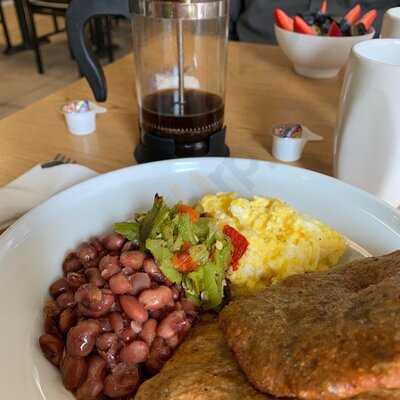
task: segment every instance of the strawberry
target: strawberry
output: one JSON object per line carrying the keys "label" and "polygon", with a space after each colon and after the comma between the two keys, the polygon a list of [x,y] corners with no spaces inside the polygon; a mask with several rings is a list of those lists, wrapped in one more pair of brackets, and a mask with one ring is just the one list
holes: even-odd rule
{"label": "strawberry", "polygon": [[333,21],[330,26],[329,30],[328,31],[328,36],[335,37],[339,37],[343,36],[342,32],[339,27],[337,23],[334,21]]}
{"label": "strawberry", "polygon": [[360,4],[356,4],[352,9],[348,11],[344,17],[344,20],[350,25],[354,24],[360,17],[362,9],[361,8]]}
{"label": "strawberry", "polygon": [[278,8],[276,8],[274,13],[276,24],[281,28],[289,31],[293,31],[293,19],[286,14],[282,9]]}
{"label": "strawberry", "polygon": [[304,21],[304,19],[298,16],[295,16],[294,18],[294,22],[293,26],[294,32],[311,35],[316,35],[316,31]]}
{"label": "strawberry", "polygon": [[366,32],[369,32],[377,16],[377,11],[374,9],[373,9],[364,14],[363,17],[358,21],[357,25],[363,25],[364,28]]}
{"label": "strawberry", "polygon": [[327,13],[328,9],[328,4],[327,0],[323,0],[320,7],[320,13],[325,14]]}

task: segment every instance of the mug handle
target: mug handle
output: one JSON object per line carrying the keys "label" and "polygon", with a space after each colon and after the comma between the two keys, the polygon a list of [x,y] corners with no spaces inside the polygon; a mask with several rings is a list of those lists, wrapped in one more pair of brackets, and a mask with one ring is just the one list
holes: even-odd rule
{"label": "mug handle", "polygon": [[107,97],[107,85],[102,67],[87,44],[85,32],[84,31],[85,25],[91,17],[100,16],[122,16],[131,20],[130,0],[72,0],[67,11],[66,24],[69,42],[71,50],[82,74],[86,77],[97,101],[105,101]]}

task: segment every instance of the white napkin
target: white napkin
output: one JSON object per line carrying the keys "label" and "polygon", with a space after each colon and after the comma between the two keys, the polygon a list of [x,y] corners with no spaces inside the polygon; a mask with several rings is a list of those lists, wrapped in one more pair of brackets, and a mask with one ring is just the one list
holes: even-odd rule
{"label": "white napkin", "polygon": [[48,168],[42,168],[39,164],[7,185],[0,189],[0,229],[8,226],[22,215],[55,194],[73,185],[86,180],[97,175],[97,173],[83,166],[75,164],[64,164]]}

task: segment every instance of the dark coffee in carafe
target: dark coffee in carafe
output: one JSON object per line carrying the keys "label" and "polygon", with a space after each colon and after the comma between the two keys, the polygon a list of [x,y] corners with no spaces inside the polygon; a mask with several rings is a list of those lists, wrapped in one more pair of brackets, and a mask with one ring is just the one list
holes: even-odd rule
{"label": "dark coffee in carafe", "polygon": [[140,109],[140,118],[141,126],[144,132],[156,134],[160,136],[173,138],[178,141],[182,140],[186,142],[202,140],[222,128],[224,116],[224,103],[221,97],[215,94],[195,89],[184,89],[184,103],[180,104],[178,89],[167,89],[158,91],[144,97]]}

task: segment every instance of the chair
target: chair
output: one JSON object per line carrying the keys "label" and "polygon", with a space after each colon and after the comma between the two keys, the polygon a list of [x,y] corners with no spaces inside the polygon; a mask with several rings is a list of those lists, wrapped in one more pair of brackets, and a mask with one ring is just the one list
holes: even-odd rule
{"label": "chair", "polygon": [[6,43],[6,47],[5,52],[7,52],[11,47],[11,42],[8,28],[4,13],[2,6],[2,0],[0,0],[0,24],[2,25],[3,29],[3,31]]}
{"label": "chair", "polygon": [[[31,41],[31,45],[34,52],[38,71],[42,75],[44,72],[43,62],[40,49],[40,45],[44,40],[48,39],[52,36],[61,32],[65,32],[65,29],[60,29],[57,18],[60,17],[65,18],[70,0],[28,0],[27,5],[28,23],[30,31]],[[111,40],[111,25],[109,21],[110,17],[99,17],[94,19],[90,24],[91,30],[90,41],[96,45],[104,45],[104,47],[101,51],[107,50],[109,61],[113,62],[113,52]],[[53,31],[45,35],[39,36],[37,30],[34,17],[36,14],[52,16],[53,22]],[[104,24],[98,22],[99,19],[105,19],[106,22],[104,30],[102,29]],[[73,57],[72,53],[70,51],[71,57]]]}
{"label": "chair", "polygon": [[[42,42],[50,37],[63,31],[65,29],[60,29],[58,24],[57,17],[65,17],[66,12],[69,4],[69,0],[28,0],[26,4],[27,6],[27,19],[29,30],[32,49],[33,49],[35,56],[38,73],[43,74],[44,70],[40,47],[41,42]],[[43,36],[38,36],[37,30],[34,17],[35,14],[48,15],[52,17],[53,21],[53,31]]]}

